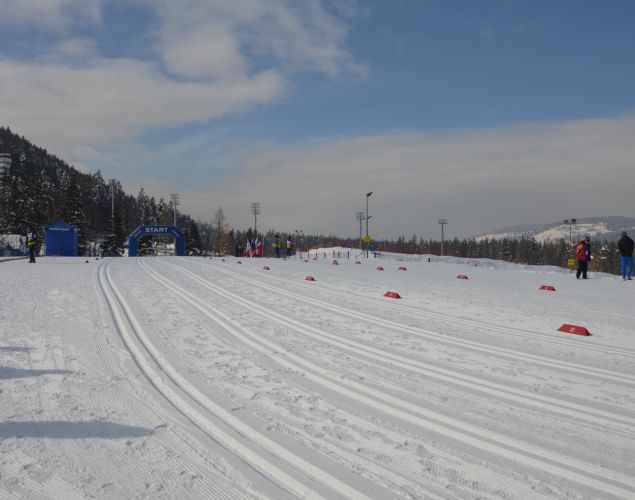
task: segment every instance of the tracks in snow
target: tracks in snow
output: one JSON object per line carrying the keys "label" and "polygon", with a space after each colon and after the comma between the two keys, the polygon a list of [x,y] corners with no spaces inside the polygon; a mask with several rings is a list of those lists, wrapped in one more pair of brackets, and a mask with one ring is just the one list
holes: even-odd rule
{"label": "tracks in snow", "polygon": [[[307,379],[345,397],[350,400],[395,418],[489,453],[523,465],[608,494],[620,497],[628,497],[635,494],[635,482],[632,478],[610,470],[598,471],[597,466],[484,429],[421,407],[399,398],[370,388],[362,384],[341,378],[338,374],[322,368],[247,330],[221,312],[210,307],[193,294],[166,278],[146,264],[139,261],[142,268],[152,277],[177,296],[188,302],[205,315],[212,319],[249,346],[268,356],[284,367],[301,372]],[[302,332],[307,331],[307,325],[256,305],[225,289],[217,286],[180,266],[165,264],[175,268],[200,285],[213,292],[229,299],[271,320]],[[350,342],[339,345],[348,349],[360,349],[365,356],[380,356],[367,347]],[[336,341],[320,330],[312,329],[312,333],[319,336],[322,341]],[[384,357],[384,361],[394,362],[398,360]],[[615,415],[604,415],[606,419]],[[534,405],[541,404],[533,400]],[[404,357],[399,362],[406,362]]]}
{"label": "tracks in snow", "polygon": [[[362,499],[368,497],[320,469],[276,443],[247,425],[211,400],[179,374],[151,342],[136,319],[132,311],[112,280],[109,270],[111,261],[101,265],[99,271],[99,283],[110,308],[115,324],[124,342],[142,371],[160,393],[176,408],[200,429],[284,490],[299,498],[315,499],[322,498],[320,494],[274,464],[270,457],[265,458],[245,444],[234,435],[243,437],[256,444],[266,453],[275,457],[293,470],[301,473],[328,490],[344,498]],[[224,425],[232,429],[231,433],[216,424],[213,419],[220,420]]]}
{"label": "tracks in snow", "polygon": [[[494,354],[510,359],[526,362],[563,372],[568,372],[578,376],[592,377],[621,385],[625,385],[635,388],[635,376],[615,371],[592,367],[541,356],[524,353],[520,354],[513,350],[494,346],[464,339],[452,338],[440,332],[417,327],[412,327],[333,304],[316,298],[303,296],[261,282],[226,269],[221,269],[222,272],[245,282],[290,298],[300,301],[353,318],[412,335],[437,343],[441,343],[487,354]],[[354,296],[356,300],[386,307],[405,307],[399,305],[361,296]],[[583,348],[596,351],[606,352],[607,347],[598,347],[584,344]],[[334,296],[351,297],[345,293],[329,290]],[[470,323],[478,325],[482,328],[488,324],[474,321]],[[509,331],[512,335],[515,330],[504,330],[503,327],[497,327],[502,331]],[[623,351],[618,352],[624,356]],[[410,312],[416,309],[410,308]],[[452,317],[451,322],[456,321]]]}
{"label": "tracks in snow", "polygon": [[[548,396],[490,381],[444,368],[434,366],[403,356],[357,342],[343,338],[271,310],[247,300],[237,294],[213,284],[180,266],[164,264],[176,267],[190,278],[212,291],[225,297],[242,306],[247,307],[257,314],[274,321],[301,334],[371,360],[382,363],[392,368],[397,368],[433,379],[445,384],[449,383],[493,397],[534,408],[545,413],[550,413],[585,422],[594,427],[603,425],[622,435],[635,439],[635,418]],[[337,312],[351,313],[353,312],[337,306],[331,306]],[[301,301],[306,299],[292,294],[286,294]],[[616,425],[623,426],[623,429],[615,429]]]}
{"label": "tracks in snow", "polygon": [[[590,352],[599,352],[635,358],[635,350],[599,344],[590,344],[573,337],[564,339],[538,332],[481,321],[458,317],[397,303],[333,289],[320,283],[319,292],[335,297],[354,300],[372,305],[412,314],[416,316],[438,320],[445,323],[472,327],[485,330],[489,333],[495,333],[533,340],[546,340],[551,344],[559,344],[569,347],[573,344],[580,348]],[[315,291],[315,285],[296,281],[269,273],[267,277],[299,290],[306,290]],[[242,274],[224,268],[220,271],[244,280],[249,279]],[[464,340],[466,345],[485,346],[482,344]],[[264,287],[268,285],[258,281],[251,281],[251,283]],[[316,306],[323,302],[318,299],[311,299]],[[257,276],[257,272],[247,268],[243,269]],[[283,289],[275,288],[276,292],[284,293]],[[445,336],[439,332],[434,332],[436,336]]]}

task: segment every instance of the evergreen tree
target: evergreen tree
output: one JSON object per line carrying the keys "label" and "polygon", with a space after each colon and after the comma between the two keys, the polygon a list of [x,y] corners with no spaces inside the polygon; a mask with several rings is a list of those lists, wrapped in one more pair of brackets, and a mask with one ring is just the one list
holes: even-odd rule
{"label": "evergreen tree", "polygon": [[68,179],[68,183],[64,192],[64,205],[62,211],[62,218],[70,225],[77,229],[79,253],[81,255],[85,254],[87,242],[86,235],[86,221],[85,217],[81,190],[78,181],[78,173],[74,170]]}

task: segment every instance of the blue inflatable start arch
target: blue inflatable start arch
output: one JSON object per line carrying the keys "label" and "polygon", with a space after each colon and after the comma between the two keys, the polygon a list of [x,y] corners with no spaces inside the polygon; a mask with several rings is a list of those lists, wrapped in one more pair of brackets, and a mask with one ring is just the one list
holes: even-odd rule
{"label": "blue inflatable start arch", "polygon": [[175,241],[176,256],[185,256],[185,240],[184,236],[175,226],[169,225],[141,225],[134,230],[129,236],[128,243],[128,254],[130,257],[134,257],[138,255],[138,241],[141,237],[148,236],[172,236]]}

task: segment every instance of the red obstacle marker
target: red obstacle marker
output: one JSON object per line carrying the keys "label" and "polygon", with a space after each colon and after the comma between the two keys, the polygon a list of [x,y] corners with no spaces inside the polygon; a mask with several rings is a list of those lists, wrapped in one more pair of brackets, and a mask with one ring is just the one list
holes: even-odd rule
{"label": "red obstacle marker", "polygon": [[458,279],[468,280],[469,278],[468,276],[464,275],[460,274],[462,275],[458,275],[457,278]]}
{"label": "red obstacle marker", "polygon": [[400,299],[401,297],[398,292],[388,291],[384,294],[384,297],[392,298],[396,299]]}
{"label": "red obstacle marker", "polygon": [[339,265],[338,261],[335,259],[332,261],[332,265]]}
{"label": "red obstacle marker", "polygon": [[591,335],[587,328],[580,326],[568,324],[564,324],[557,330],[562,332],[569,333],[584,336],[589,336]]}
{"label": "red obstacle marker", "polygon": [[223,257],[222,262],[225,262],[225,259]]}
{"label": "red obstacle marker", "polygon": [[554,287],[550,285],[543,285],[538,289],[542,290],[551,291],[556,291],[555,287]]}
{"label": "red obstacle marker", "polygon": [[269,271],[270,269],[270,267],[269,266],[265,266],[264,265],[263,270]]}
{"label": "red obstacle marker", "polygon": [[237,261],[237,264],[242,264],[242,262],[241,261]]}
{"label": "red obstacle marker", "polygon": [[359,261],[355,261],[355,264],[361,264],[361,262]]}
{"label": "red obstacle marker", "polygon": [[376,270],[381,271],[385,270],[384,269],[384,268],[380,266],[376,268]]}
{"label": "red obstacle marker", "polygon": [[305,280],[308,281],[316,281],[314,277],[310,275],[309,275],[305,277]]}
{"label": "red obstacle marker", "polygon": [[401,271],[406,271],[407,269],[406,267],[402,266],[397,269]]}

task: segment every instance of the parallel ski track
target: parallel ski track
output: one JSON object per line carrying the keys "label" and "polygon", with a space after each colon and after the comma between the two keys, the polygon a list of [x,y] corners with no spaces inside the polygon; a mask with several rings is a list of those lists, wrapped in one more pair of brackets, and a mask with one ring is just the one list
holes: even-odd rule
{"label": "parallel ski track", "polygon": [[[554,335],[482,321],[459,317],[430,310],[375,298],[357,294],[348,291],[344,292],[330,288],[326,285],[320,283],[318,291],[325,294],[380,306],[391,309],[410,313],[420,317],[435,319],[446,323],[457,324],[484,329],[491,333],[498,333],[507,336],[511,335],[532,340],[547,340],[551,344],[561,344],[569,347],[574,344],[582,350],[599,352],[635,358],[635,350],[595,343],[590,344],[571,336],[565,340]],[[304,281],[300,282],[268,272],[267,278],[282,282],[287,286],[291,286],[298,289],[316,291],[314,284],[308,284]],[[245,265],[242,269],[261,278],[262,273]],[[235,276],[245,277],[240,273],[224,268],[220,270]]]}
{"label": "parallel ski track", "polygon": [[[225,314],[212,308],[193,294],[160,274],[146,264],[139,262],[142,268],[176,295],[189,302],[201,312],[223,326],[240,340],[273,359],[286,368],[301,372],[304,377],[358,403],[451,439],[506,459],[593,489],[608,495],[624,498],[632,498],[635,493],[635,478],[607,469],[599,472],[597,466],[503,435],[421,407],[396,397],[373,390],[359,383],[345,379],[302,358],[240,325]],[[185,272],[190,278],[212,291],[225,296],[231,292],[216,286],[179,266],[165,264]],[[246,308],[253,309],[255,304],[236,296],[243,301]],[[270,319],[275,320],[277,313],[270,312]]]}
{"label": "parallel ski track", "polygon": [[[306,486],[247,447],[216,425],[184,397],[179,393],[182,392],[239,434],[246,437],[265,451],[281,459],[294,469],[300,472],[344,498],[363,499],[368,497],[264,436],[241,421],[219,406],[198,390],[177,372],[150,341],[111,278],[109,268],[112,260],[99,267],[99,282],[103,293],[106,298],[119,333],[138,365],[157,390],[176,408],[200,429],[266,477],[278,484],[280,488],[300,498],[315,499],[322,498],[320,494]],[[140,343],[145,351],[138,347],[136,342]],[[165,378],[169,379],[174,386],[166,382]]]}
{"label": "parallel ski track", "polygon": [[[520,354],[513,350],[463,339],[449,337],[440,332],[418,327],[413,327],[375,316],[345,308],[313,297],[308,297],[292,293],[278,287],[273,286],[224,268],[217,267],[213,270],[219,270],[224,273],[248,283],[306,303],[339,313],[344,315],[430,340],[436,343],[442,343],[489,354],[496,354],[500,356],[525,362],[530,362],[536,365],[563,372],[569,372],[579,376],[598,378],[620,385],[635,387],[635,376],[630,374],[568,362],[553,358],[526,353]],[[395,307],[392,303],[385,301],[378,301],[360,296],[355,296],[356,299],[385,307]],[[603,348],[595,349],[589,345],[582,348],[606,352]],[[341,296],[351,297],[340,292]],[[204,266],[204,264],[194,264],[198,266]]]}
{"label": "parallel ski track", "polygon": [[[224,297],[243,306],[248,304],[252,311],[306,336],[334,345],[353,353],[384,364],[393,369],[398,368],[446,383],[450,383],[470,390],[474,390],[492,397],[504,399],[514,403],[536,408],[544,413],[557,414],[569,419],[584,421],[593,427],[611,431],[631,438],[635,437],[635,418],[630,417],[572,402],[566,401],[498,383],[480,379],[476,376],[463,374],[455,371],[437,367],[360,343],[344,339],[340,336],[334,335],[246,300],[240,296],[224,288],[214,285],[181,266],[163,263],[165,265],[172,266],[198,282],[205,281],[204,286],[217,293],[222,293]],[[627,427],[622,430],[613,429],[616,424]],[[296,294],[291,297],[298,298]]]}
{"label": "parallel ski track", "polygon": [[[116,357],[112,356],[112,348],[106,345],[102,332],[103,328],[101,313],[91,295],[89,302],[93,317],[90,342],[91,347],[90,352],[84,343],[78,343],[74,346],[84,354],[83,358],[90,359],[96,375],[106,377],[115,375],[118,379],[116,383],[111,384],[111,388],[116,398],[124,403],[126,410],[142,425],[156,429],[161,420],[155,411],[142,402],[142,398],[135,394],[135,388],[130,382],[121,376],[124,372]],[[183,443],[184,437],[179,435],[174,428],[169,427],[162,430],[160,436],[155,433],[166,449],[178,450],[178,453],[190,461],[186,463],[178,456],[173,457],[168,453],[164,453],[164,460],[171,464],[171,470],[189,470],[198,475],[197,483],[198,491],[207,498],[253,498],[255,495],[244,495],[216,471],[214,465],[190,443]],[[143,461],[133,461],[129,459],[130,470],[139,471],[146,469],[151,472],[150,465]],[[82,398],[94,398],[89,391],[78,395]],[[99,282],[98,269],[95,288],[99,288]],[[111,483],[116,484],[118,479],[111,477]]]}
{"label": "parallel ski track", "polygon": [[[310,442],[312,447],[320,450],[326,455],[339,455],[351,462],[357,464],[364,462],[366,469],[366,474],[370,477],[378,477],[378,483],[392,483],[395,490],[402,489],[404,484],[409,483],[415,485],[429,493],[435,498],[456,499],[458,491],[462,490],[462,485],[453,484],[453,494],[445,486],[441,487],[417,473],[413,473],[403,470],[397,470],[372,457],[361,456],[343,442],[325,439],[318,440],[302,430],[294,429],[294,432],[299,432],[303,440]],[[205,371],[194,358],[185,355],[172,343],[170,338],[162,336],[162,339],[173,354],[201,372]],[[390,475],[390,479],[381,476],[378,470]],[[471,489],[469,492],[464,492],[465,496],[470,496],[474,493]],[[389,485],[385,484],[386,488],[390,489]]]}

